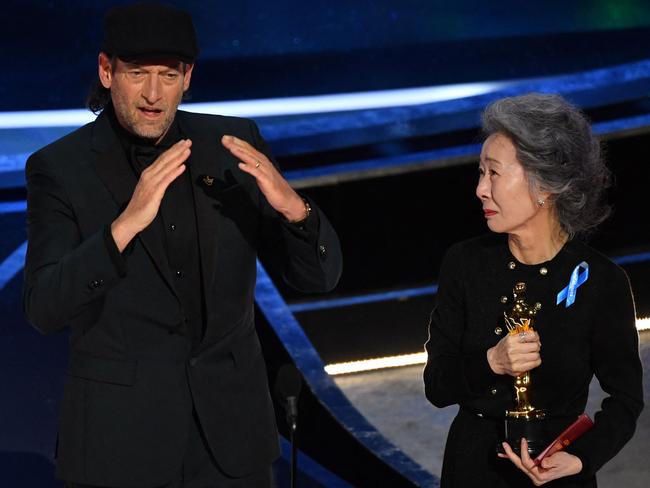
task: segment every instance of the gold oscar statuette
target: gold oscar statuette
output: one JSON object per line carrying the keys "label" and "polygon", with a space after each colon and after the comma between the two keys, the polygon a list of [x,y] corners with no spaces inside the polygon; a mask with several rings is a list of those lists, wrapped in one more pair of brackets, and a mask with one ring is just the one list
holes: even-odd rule
{"label": "gold oscar statuette", "polygon": [[[515,403],[512,409],[506,410],[505,417],[505,439],[517,454],[520,454],[520,440],[523,436],[527,439],[529,455],[534,456],[546,447],[547,441],[546,426],[544,420],[546,415],[544,410],[533,406],[531,371],[527,371],[517,376],[514,381],[515,397]],[[526,301],[526,283],[520,282],[514,286],[513,291],[514,304],[510,310],[504,313],[505,324],[509,334],[522,336],[534,332],[534,324],[536,315],[542,305],[530,306]],[[499,451],[503,452],[500,447]]]}

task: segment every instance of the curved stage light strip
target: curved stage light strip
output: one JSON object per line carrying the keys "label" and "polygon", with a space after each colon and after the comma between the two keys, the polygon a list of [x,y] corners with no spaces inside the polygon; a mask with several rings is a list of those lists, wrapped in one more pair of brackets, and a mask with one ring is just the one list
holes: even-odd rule
{"label": "curved stage light strip", "polygon": [[320,151],[338,149],[349,146],[373,144],[408,137],[413,137],[445,133],[478,127],[480,113],[487,104],[495,99],[531,92],[559,93],[583,108],[612,104],[633,99],[645,98],[650,88],[650,59],[643,61],[565,75],[533,80],[524,80],[503,89],[476,96],[409,107],[401,107],[361,110],[343,113],[306,116],[297,122],[293,119],[279,120],[260,120],[260,126],[266,139],[271,141],[276,155],[287,155],[308,153],[316,148]]}
{"label": "curved stage light strip", "polygon": [[27,208],[26,201],[21,199],[20,201],[16,201],[0,202],[0,215],[3,214],[14,213],[25,212]]}
{"label": "curved stage light strip", "polygon": [[269,323],[302,374],[312,391],[342,426],[355,436],[357,440],[386,463],[418,486],[438,486],[438,479],[418,465],[383,437],[353,406],[324,370],[324,364],[303,330],[259,261],[257,267],[258,276],[255,294],[256,301]]}
{"label": "curved stage light strip", "polygon": [[7,257],[0,263],[0,291],[23,269],[27,247],[27,241],[25,241]]}

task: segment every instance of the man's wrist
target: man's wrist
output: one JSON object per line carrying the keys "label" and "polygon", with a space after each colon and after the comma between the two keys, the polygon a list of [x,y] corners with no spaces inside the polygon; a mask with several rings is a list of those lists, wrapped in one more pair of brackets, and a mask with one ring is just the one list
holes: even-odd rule
{"label": "man's wrist", "polygon": [[310,215],[312,210],[310,205],[308,201],[304,198],[296,194],[297,198],[290,211],[283,213],[283,216],[288,223],[295,224],[300,224],[306,221]]}
{"label": "man's wrist", "polygon": [[122,220],[120,215],[111,225],[111,234],[116,245],[121,254],[138,232],[132,230],[128,224]]}

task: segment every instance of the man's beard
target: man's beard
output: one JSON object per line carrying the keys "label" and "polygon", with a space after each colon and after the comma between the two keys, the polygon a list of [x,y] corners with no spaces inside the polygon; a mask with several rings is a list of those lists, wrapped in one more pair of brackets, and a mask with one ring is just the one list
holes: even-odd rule
{"label": "man's beard", "polygon": [[139,137],[157,142],[166,134],[174,119],[180,99],[172,105],[161,109],[163,114],[161,119],[153,123],[145,118],[138,107],[125,100],[116,97],[113,101],[114,109],[119,122],[131,133]]}

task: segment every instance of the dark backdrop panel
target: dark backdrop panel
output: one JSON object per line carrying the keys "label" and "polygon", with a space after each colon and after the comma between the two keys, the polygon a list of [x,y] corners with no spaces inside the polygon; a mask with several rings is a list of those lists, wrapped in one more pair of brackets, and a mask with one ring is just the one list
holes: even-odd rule
{"label": "dark backdrop panel", "polygon": [[[537,2],[539,7],[513,0],[505,0],[497,3],[474,0],[445,1],[335,0],[316,2],[243,0],[238,2],[169,1],[186,9],[194,16],[201,48],[197,75],[193,81],[192,95],[194,102],[343,92],[549,75],[626,62],[647,56],[646,42],[650,33],[650,4],[641,0],[595,1],[586,0]],[[11,0],[4,2],[0,40],[4,52],[11,53],[11,66],[0,75],[0,111],[81,107],[96,72],[97,53],[101,42],[101,18],[108,7],[129,2],[115,0],[28,1]]]}

